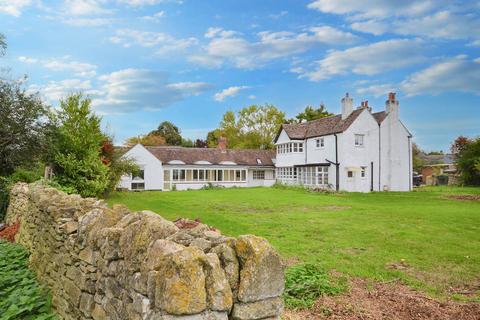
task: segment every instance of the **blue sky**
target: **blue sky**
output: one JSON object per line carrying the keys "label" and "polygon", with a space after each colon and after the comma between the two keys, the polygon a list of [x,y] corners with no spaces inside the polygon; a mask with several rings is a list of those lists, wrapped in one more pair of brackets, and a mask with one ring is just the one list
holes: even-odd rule
{"label": "blue sky", "polygon": [[308,104],[316,106],[323,102],[331,112],[340,112],[340,98],[348,91],[358,106],[365,99],[377,111],[383,110],[388,91],[396,91],[401,106],[401,118],[414,135],[414,140],[427,150],[448,150],[450,142],[458,135],[477,136],[480,132],[480,1],[406,0],[402,1],[384,0],[290,0],[235,1],[229,0],[78,0],[53,1],[41,0],[0,0],[0,32],[7,36],[8,54],[0,60],[0,66],[11,68],[8,76],[15,79],[28,74],[27,90],[38,91],[49,104],[58,105],[59,98],[71,92],[82,91],[91,96],[95,110],[103,116],[103,124],[119,144],[127,137],[149,132],[164,120],[172,121],[180,127],[184,136],[191,138],[204,138],[207,132],[217,127],[223,113],[228,110],[236,110],[251,104],[272,103],[292,117]]}

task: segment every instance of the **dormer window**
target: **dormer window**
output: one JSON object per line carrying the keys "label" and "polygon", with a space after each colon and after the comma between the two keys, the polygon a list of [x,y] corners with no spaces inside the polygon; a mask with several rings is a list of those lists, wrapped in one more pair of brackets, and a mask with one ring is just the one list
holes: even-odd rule
{"label": "dormer window", "polygon": [[261,159],[257,158],[256,160],[257,164],[261,165],[262,163]]}
{"label": "dormer window", "polygon": [[319,148],[323,148],[324,146],[324,138],[319,138],[317,139],[316,140],[316,147]]}
{"label": "dormer window", "polygon": [[355,134],[355,146],[364,146],[364,135],[362,134]]}

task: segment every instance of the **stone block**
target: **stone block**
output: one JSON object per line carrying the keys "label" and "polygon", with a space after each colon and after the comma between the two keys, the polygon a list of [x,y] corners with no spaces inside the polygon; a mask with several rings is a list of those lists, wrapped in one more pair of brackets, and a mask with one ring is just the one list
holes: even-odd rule
{"label": "stone block", "polygon": [[271,317],[276,317],[280,316],[283,310],[283,300],[279,297],[248,303],[236,303],[233,308],[232,313],[232,319],[237,320],[244,320],[263,319]]}

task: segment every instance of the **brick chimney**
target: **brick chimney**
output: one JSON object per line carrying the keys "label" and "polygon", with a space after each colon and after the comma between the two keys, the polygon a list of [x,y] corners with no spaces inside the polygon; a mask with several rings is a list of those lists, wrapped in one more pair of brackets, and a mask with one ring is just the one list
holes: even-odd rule
{"label": "brick chimney", "polygon": [[353,99],[349,97],[349,93],[346,93],[345,97],[341,99],[342,107],[342,112],[341,117],[342,115],[342,120],[344,120],[350,115],[353,110]]}
{"label": "brick chimney", "polygon": [[228,142],[226,137],[219,137],[218,141],[217,148],[223,150],[221,151],[226,151],[228,146]]}
{"label": "brick chimney", "polygon": [[393,117],[394,118],[398,119],[399,115],[399,103],[397,99],[396,101],[396,93],[392,92],[391,91],[388,95],[388,99],[385,104],[385,110],[387,114],[391,114]]}

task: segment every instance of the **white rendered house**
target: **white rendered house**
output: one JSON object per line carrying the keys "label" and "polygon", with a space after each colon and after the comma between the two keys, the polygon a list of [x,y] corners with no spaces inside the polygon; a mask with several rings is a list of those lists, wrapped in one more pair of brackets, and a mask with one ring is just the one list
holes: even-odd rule
{"label": "white rendered house", "polygon": [[123,176],[118,187],[130,190],[178,190],[199,189],[209,184],[225,187],[240,187],[271,186],[275,183],[274,150],[234,150],[226,149],[226,140],[219,142],[219,148],[189,148],[169,146],[151,147],[138,144],[122,155],[134,160],[142,170],[138,176]]}
{"label": "white rendered house", "polygon": [[353,109],[353,99],[347,94],[342,100],[342,114],[299,124],[286,124],[282,126],[275,140],[277,152],[276,157],[276,180],[286,184],[298,184],[307,186],[357,192],[382,191],[408,191],[412,189],[412,154],[411,135],[399,118],[399,104],[395,97],[395,93],[390,93],[386,102],[385,111],[373,113],[367,102],[362,102],[361,106]]}
{"label": "white rendered house", "polygon": [[226,139],[220,139],[218,148],[148,147],[139,144],[130,149],[124,156],[135,160],[142,170],[138,177],[126,176],[122,177],[119,187],[130,190],[176,190],[199,189],[208,184],[229,187],[271,186],[277,181],[283,183],[356,192],[385,191],[410,191],[412,187],[412,154],[411,135],[399,118],[399,104],[395,97],[395,93],[390,93],[384,111],[373,113],[367,102],[362,102],[360,107],[353,109],[353,101],[348,94],[342,99],[342,114],[299,124],[283,124],[275,139],[276,151],[270,150],[231,150],[226,148]]}

